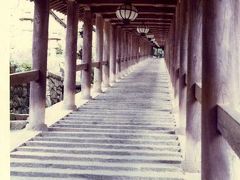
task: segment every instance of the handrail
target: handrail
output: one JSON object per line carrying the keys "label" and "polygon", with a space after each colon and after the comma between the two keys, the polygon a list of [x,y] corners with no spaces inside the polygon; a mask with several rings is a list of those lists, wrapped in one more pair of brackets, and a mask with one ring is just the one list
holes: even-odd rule
{"label": "handrail", "polygon": [[237,155],[240,157],[240,112],[236,111],[237,110],[231,109],[234,107],[227,105],[218,105],[217,108],[217,117],[218,115],[217,127],[221,134],[225,139]]}
{"label": "handrail", "polygon": [[29,114],[22,114],[10,113],[10,119],[13,120],[27,120],[27,119],[29,116]]}
{"label": "handrail", "polygon": [[76,71],[86,70],[88,68],[88,64],[78,64],[76,67]]}
{"label": "handrail", "polygon": [[199,83],[195,83],[194,86],[195,96],[196,100],[200,103],[202,102],[202,93],[201,84]]}
{"label": "handrail", "polygon": [[108,65],[108,61],[102,61],[102,65]]}
{"label": "handrail", "polygon": [[93,62],[92,65],[92,67],[99,68],[101,64],[101,62]]}
{"label": "handrail", "polygon": [[10,74],[10,85],[12,86],[28,83],[32,81],[36,81],[39,80],[39,76],[40,72],[39,70],[32,70],[30,71],[22,72]]}
{"label": "handrail", "polygon": [[[32,82],[30,81],[35,81],[39,80],[39,70],[33,70],[29,71],[17,73],[10,74],[10,85],[13,86],[22,84]],[[108,61],[105,61],[101,62],[93,62],[91,65],[91,67],[99,68],[102,65],[108,65]],[[87,70],[88,66],[87,62],[86,64],[80,64],[76,65],[76,71]]]}

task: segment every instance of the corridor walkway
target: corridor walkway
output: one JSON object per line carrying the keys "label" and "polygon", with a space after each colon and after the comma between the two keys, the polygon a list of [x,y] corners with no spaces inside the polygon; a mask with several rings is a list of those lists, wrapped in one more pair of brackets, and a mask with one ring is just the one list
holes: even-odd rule
{"label": "corridor walkway", "polygon": [[182,156],[178,138],[175,134],[175,122],[171,111],[172,107],[171,99],[168,86],[168,76],[163,61],[153,59],[141,63],[137,69],[126,77],[118,82],[105,93],[103,93],[60,120],[49,128],[49,132],[43,132],[16,149],[11,154],[11,179],[22,179],[27,180],[42,179],[99,179],[103,180],[148,179],[176,180],[183,179],[183,175],[181,166]]}

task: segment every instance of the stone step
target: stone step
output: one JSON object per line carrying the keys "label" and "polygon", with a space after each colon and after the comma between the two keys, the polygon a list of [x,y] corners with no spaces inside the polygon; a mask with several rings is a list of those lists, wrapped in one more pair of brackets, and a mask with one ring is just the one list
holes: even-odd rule
{"label": "stone step", "polygon": [[[99,132],[108,133],[115,133],[113,132],[122,133],[138,133],[136,132],[143,133],[152,133],[153,130],[138,130],[140,129],[131,130],[111,129],[105,129],[89,128],[72,128],[64,127],[60,127],[57,125],[53,125],[53,126],[48,128],[49,131],[59,131],[80,132],[78,131],[85,132],[90,132],[101,133]],[[175,130],[173,129],[166,129],[162,130],[155,130],[155,133],[162,133],[171,134],[175,134]]]}
{"label": "stone step", "polygon": [[118,144],[103,144],[105,143],[97,144],[88,143],[64,142],[57,142],[39,141],[29,141],[25,143],[24,144],[24,145],[29,146],[33,146],[41,148],[42,147],[54,147],[65,148],[69,147],[74,148],[87,148],[92,149],[90,148],[109,149],[114,149],[123,150],[121,149],[130,150],[143,150],[156,151],[160,151],[168,149],[179,149],[181,148],[177,145],[140,145]]}
{"label": "stone step", "polygon": [[13,167],[11,173],[12,176],[25,176],[29,177],[36,176],[34,177],[64,178],[64,179],[69,178],[77,178],[90,179],[119,180],[125,179],[128,180],[137,180],[141,179],[152,180],[158,179],[167,180],[182,180],[184,176],[183,173],[179,172],[152,172],[149,174],[144,171],[138,172],[140,171],[128,171],[120,170],[116,171],[106,170],[88,170],[68,169],[63,171],[59,171],[62,169],[47,167],[49,168],[43,168],[21,167]]}
{"label": "stone step", "polygon": [[170,164],[158,163],[160,164],[142,163],[137,163],[137,164],[129,162],[130,163],[121,163],[103,162],[99,162],[79,161],[69,161],[63,162],[55,160],[43,159],[45,160],[40,160],[24,159],[12,158],[11,161],[11,167],[49,167],[63,169],[70,169],[91,170],[101,170],[99,169],[106,170],[112,170],[116,171],[120,170],[131,171],[145,171],[166,172],[183,172],[179,165]]}
{"label": "stone step", "polygon": [[171,117],[167,118],[163,118],[159,117],[158,119],[156,118],[148,118],[147,117],[148,121],[144,120],[147,118],[143,117],[131,117],[127,119],[126,117],[117,116],[113,117],[109,116],[104,117],[100,116],[88,116],[80,115],[74,116],[68,115],[61,119],[70,120],[80,120],[88,122],[91,121],[97,121],[95,120],[108,122],[115,123],[149,123],[153,124],[154,123],[167,123],[165,122],[171,123],[175,123],[175,120],[172,118]]}
{"label": "stone step", "polygon": [[111,125],[90,125],[76,124],[72,124],[64,123],[60,121],[53,126],[55,127],[74,128],[94,129],[112,129],[116,130],[116,129],[120,130],[124,129],[122,130],[153,130],[151,131],[165,130],[174,129],[175,127],[174,125],[170,125],[154,126],[123,126],[117,125],[119,126]]}
{"label": "stone step", "polygon": [[87,103],[77,110],[72,112],[50,127],[47,132],[42,132],[11,152],[11,179],[21,180],[70,179],[129,180],[177,180],[184,179],[181,162],[183,158],[178,138],[179,137],[175,134],[176,124],[172,110],[171,94],[168,87],[169,83],[169,78],[166,72],[163,73],[157,63],[160,63],[155,61],[148,64],[145,69],[143,64],[140,67],[144,69],[137,71],[126,77],[114,86],[110,88],[107,93],[102,93],[93,100],[88,101]]}
{"label": "stone step", "polygon": [[[112,111],[105,111],[105,110],[101,112],[86,111],[88,112],[85,111],[84,116],[85,115],[90,115],[92,116],[94,112],[94,115],[103,115],[103,117],[107,115],[105,114],[111,114],[115,116],[121,115],[121,116],[125,117],[138,116],[142,116],[152,118],[159,118],[159,117],[163,118],[168,117],[172,117],[172,113],[168,110],[166,111],[162,111],[146,112],[141,112],[139,109],[139,112],[120,112],[118,111],[113,113]],[[83,113],[84,111],[74,111],[69,114],[70,115],[83,115]]]}
{"label": "stone step", "polygon": [[147,121],[138,122],[126,121],[119,121],[121,122],[114,120],[110,121],[109,119],[108,121],[102,120],[91,120],[93,119],[85,120],[80,119],[74,118],[76,119],[65,118],[67,119],[62,119],[59,121],[55,123],[58,124],[63,123],[70,124],[74,124],[89,125],[100,126],[104,125],[109,126],[115,125],[113,126],[123,126],[121,127],[130,126],[137,126],[135,127],[142,126],[147,127],[164,126],[176,126],[176,123],[174,122],[151,122]]}
{"label": "stone step", "polygon": [[152,157],[146,156],[128,155],[130,156],[114,155],[105,155],[99,154],[101,155],[95,154],[68,154],[41,152],[34,152],[20,151],[16,151],[11,153],[11,158],[16,158],[23,159],[30,158],[34,160],[36,159],[41,160],[47,159],[50,160],[57,160],[61,162],[66,161],[79,161],[86,160],[96,162],[96,161],[100,162],[104,162],[129,163],[129,162],[134,163],[149,163],[156,164],[160,163],[177,164],[181,164],[182,158],[181,156],[171,156],[173,155],[166,156]]}
{"label": "stone step", "polygon": [[[98,113],[101,112],[120,112],[129,113],[127,112],[134,113],[139,113],[139,108],[132,108],[132,106],[126,106],[128,107],[124,106],[122,107],[118,105],[117,107],[110,107],[112,106],[104,107],[98,107],[100,108],[94,107],[86,107],[79,109],[78,108],[78,112],[88,112],[93,111]],[[150,113],[154,113],[161,111],[167,110],[168,111],[172,110],[172,108],[171,106],[167,106],[151,107],[153,106],[149,107],[143,106],[141,105],[140,107],[145,109],[146,110]]]}
{"label": "stone step", "polygon": [[42,131],[41,136],[47,137],[46,136],[70,137],[75,137],[90,138],[88,137],[95,138],[103,138],[122,139],[137,139],[152,140],[171,139],[177,139],[178,137],[174,134],[169,134],[151,133],[146,134],[138,133],[126,133],[124,134],[116,132],[109,133],[103,132],[97,132],[99,133],[91,132],[74,132],[74,133],[70,131],[66,132],[62,131],[54,131],[50,132],[43,132]]}
{"label": "stone step", "polygon": [[146,145],[152,145],[150,144],[157,145],[179,145],[179,142],[175,140],[160,140],[156,141],[132,140],[126,139],[122,140],[116,139],[94,139],[78,138],[60,137],[36,137],[32,138],[32,141],[41,141],[58,142],[69,142],[86,143],[96,143],[113,144],[127,144]]}
{"label": "stone step", "polygon": [[180,148],[176,146],[163,146],[162,145],[161,150],[150,151],[146,150],[132,149],[131,150],[127,149],[102,149],[91,147],[72,147],[74,148],[68,147],[61,148],[57,147],[43,147],[39,148],[38,146],[23,146],[16,148],[15,152],[16,151],[37,152],[45,152],[56,153],[54,152],[66,154],[67,153],[75,154],[79,154],[84,153],[82,154],[93,153],[98,153],[96,152],[108,154],[112,153],[119,154],[127,154],[132,153],[136,155],[139,154],[147,154],[160,155],[165,154],[172,155],[170,154],[177,155],[178,155],[182,157],[182,153],[180,152]]}

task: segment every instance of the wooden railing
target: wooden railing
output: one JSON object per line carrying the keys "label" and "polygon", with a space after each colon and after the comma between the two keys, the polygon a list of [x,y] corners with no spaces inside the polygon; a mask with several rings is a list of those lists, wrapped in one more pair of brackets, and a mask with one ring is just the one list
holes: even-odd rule
{"label": "wooden railing", "polygon": [[[219,131],[224,138],[226,140],[238,157],[240,157],[240,113],[231,106],[229,105],[217,105],[217,127]],[[194,86],[195,92],[195,96],[196,100],[200,103],[202,103],[202,88],[200,83],[195,83]]]}
{"label": "wooden railing", "polygon": [[237,111],[233,109],[233,107],[225,105],[220,105],[222,106],[217,106],[217,114],[218,118],[217,125],[218,129],[222,135],[231,147],[238,156],[239,158],[240,156],[240,113]]}
{"label": "wooden railing", "polygon": [[[37,81],[39,78],[39,70],[33,70],[29,71],[17,73],[10,74],[10,85],[13,86],[22,84],[31,82],[32,81]],[[101,62],[93,62],[91,65],[92,68],[98,68],[102,65],[108,65],[108,61],[105,61]],[[88,66],[88,64],[78,64],[76,67],[76,71],[87,70]]]}
{"label": "wooden railing", "polygon": [[29,71],[17,73],[14,73],[10,75],[10,85],[12,86],[28,83],[32,81],[37,81],[39,79],[39,75],[40,71],[38,70],[33,70]]}
{"label": "wooden railing", "polygon": [[76,67],[76,71],[86,70],[88,68],[88,64],[78,64]]}
{"label": "wooden railing", "polygon": [[93,62],[92,65],[93,69],[95,66],[95,68],[99,68],[101,66],[101,62]]}

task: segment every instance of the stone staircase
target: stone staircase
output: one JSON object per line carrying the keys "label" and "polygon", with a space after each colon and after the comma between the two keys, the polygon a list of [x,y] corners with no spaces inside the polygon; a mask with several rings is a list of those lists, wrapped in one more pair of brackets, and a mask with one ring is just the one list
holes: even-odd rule
{"label": "stone staircase", "polygon": [[103,93],[95,99],[90,101],[76,111],[74,111],[50,127],[48,132],[43,132],[25,143],[11,152],[11,180],[60,179],[88,179],[111,180],[145,180],[143,179],[177,180],[184,179],[183,172],[181,167],[182,157],[180,146],[175,130],[176,124],[172,112],[171,98],[169,93],[168,84],[168,76],[162,62],[152,60],[143,63],[133,72],[119,82],[106,93]]}

